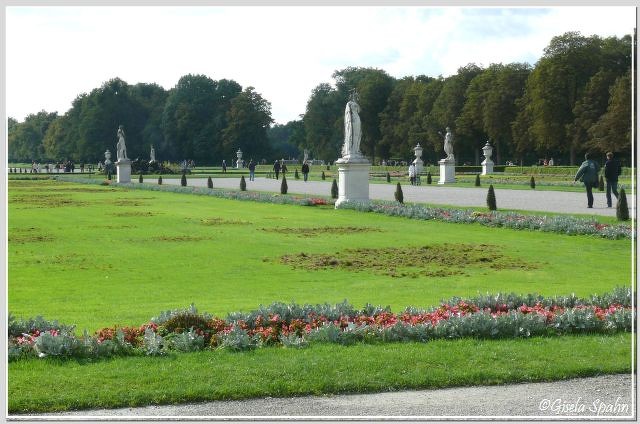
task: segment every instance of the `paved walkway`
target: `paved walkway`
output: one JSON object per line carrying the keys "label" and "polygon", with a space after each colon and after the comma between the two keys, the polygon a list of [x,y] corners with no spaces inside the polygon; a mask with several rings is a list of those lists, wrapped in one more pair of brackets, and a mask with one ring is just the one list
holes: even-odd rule
{"label": "paved walkway", "polygon": [[[607,208],[605,193],[594,191],[594,209],[587,209],[586,193],[554,191],[495,189],[498,209],[508,209],[579,214],[587,214],[607,216],[615,216],[615,198],[613,208]],[[470,188],[455,187],[455,185],[440,185],[435,184],[418,186],[404,185],[402,187],[405,202],[417,202],[441,205],[476,207],[486,207],[486,199],[488,187]],[[330,192],[331,181],[310,181],[306,182],[287,178],[288,193],[329,196]],[[259,177],[250,182],[245,176],[248,190],[279,192],[281,181]],[[381,200],[394,200],[395,185],[387,184],[370,184],[370,198]],[[219,188],[239,189],[239,178],[213,178],[213,186]],[[207,178],[190,178],[187,185],[205,187],[207,183]],[[627,197],[631,214],[634,214],[635,198],[628,192]],[[179,184],[180,179],[164,178],[162,184]],[[148,177],[147,182],[153,181]],[[136,183],[135,177],[132,181]]]}
{"label": "paved walkway", "polygon": [[[405,391],[368,394],[317,396],[308,396],[293,398],[267,398],[238,401],[221,401],[174,405],[77,411],[63,413],[45,414],[48,419],[60,419],[64,417],[117,417],[121,419],[128,417],[137,420],[147,417],[205,417],[221,419],[225,417],[288,417],[330,417],[334,419],[341,417],[373,418],[378,417],[402,417],[406,419],[432,417],[564,417],[568,416],[634,418],[636,411],[631,374],[567,380],[555,382],[455,388],[435,390]],[[20,418],[31,419],[33,415],[19,415]]]}

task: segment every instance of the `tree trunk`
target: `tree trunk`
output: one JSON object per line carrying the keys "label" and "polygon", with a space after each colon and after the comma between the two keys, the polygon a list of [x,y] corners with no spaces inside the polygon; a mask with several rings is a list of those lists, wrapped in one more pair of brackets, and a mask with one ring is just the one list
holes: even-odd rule
{"label": "tree trunk", "polygon": [[571,146],[570,149],[570,166],[575,166],[576,160],[576,150],[574,146]]}

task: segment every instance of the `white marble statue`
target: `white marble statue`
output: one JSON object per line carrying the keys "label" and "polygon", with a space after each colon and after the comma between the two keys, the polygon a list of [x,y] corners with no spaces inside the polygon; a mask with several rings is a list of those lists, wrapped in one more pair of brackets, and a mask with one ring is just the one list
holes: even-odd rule
{"label": "white marble statue", "polygon": [[345,109],[344,122],[345,133],[344,144],[342,150],[343,157],[361,156],[360,148],[361,134],[361,123],[359,115],[359,106],[357,102],[357,94],[354,89],[351,95],[350,99],[346,105]]}
{"label": "white marble statue", "polygon": [[150,163],[156,162],[155,154],[155,150],[153,146],[154,145],[151,145],[150,158]]}
{"label": "white marble statue", "polygon": [[118,139],[117,146],[117,160],[119,161],[123,159],[127,159],[125,140],[125,135],[122,124],[120,125],[117,132]]}
{"label": "white marble statue", "polygon": [[304,149],[303,154],[304,152],[304,156],[303,163],[306,163],[308,159],[309,151],[308,149]]}
{"label": "white marble statue", "polygon": [[446,159],[444,160],[450,161],[454,161],[453,146],[453,136],[449,127],[446,128],[446,133],[444,137],[444,150],[447,155]]}

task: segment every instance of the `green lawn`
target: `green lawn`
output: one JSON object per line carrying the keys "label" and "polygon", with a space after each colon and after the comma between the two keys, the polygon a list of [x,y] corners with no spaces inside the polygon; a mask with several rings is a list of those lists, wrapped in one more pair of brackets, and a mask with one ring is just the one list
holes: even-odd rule
{"label": "green lawn", "polygon": [[[243,202],[188,195],[43,181],[11,181],[9,189],[9,311],[20,317],[40,315],[91,330],[114,324],[139,325],[164,310],[187,306],[193,302],[201,310],[216,314],[249,309],[276,301],[306,303],[340,302],[346,299],[359,308],[368,302],[400,310],[409,305],[430,306],[450,297],[500,291],[562,295],[574,292],[579,296],[604,291],[630,282],[631,240],[607,240],[583,236],[569,236],[397,218],[333,209]],[[295,269],[280,262],[282,255],[302,253],[338,253],[345,249],[440,245],[447,244],[486,244],[494,246],[501,256],[527,262],[526,269],[471,267],[455,271],[462,274],[409,278],[394,278],[364,269],[359,272],[338,272],[333,269]],[[313,237],[294,233],[296,228],[316,228],[320,232]],[[334,235],[333,227],[356,227]],[[435,264],[422,264],[429,272]]]}
{"label": "green lawn", "polygon": [[247,352],[207,351],[156,358],[138,357],[88,362],[53,360],[32,360],[10,363],[9,368],[9,413],[59,411],[71,409],[104,408],[271,396],[278,397],[333,393],[376,392],[395,390],[559,380],[567,378],[592,376],[611,373],[628,373],[631,369],[631,334],[609,336],[573,336],[508,340],[478,340],[434,341],[426,344],[400,343],[348,346],[317,344],[304,349],[266,348]]}
{"label": "green lawn", "polygon": [[[199,310],[223,316],[230,311],[247,311],[275,301],[304,303],[349,302],[360,308],[366,303],[388,305],[397,313],[409,305],[427,307],[454,296],[468,297],[487,292],[511,292],[585,296],[629,284],[631,277],[631,241],[490,228],[481,226],[415,220],[320,207],[306,207],[225,200],[202,196],[46,181],[9,180],[8,307],[18,318],[39,315],[93,331],[110,325],[140,325],[163,310],[183,308],[194,302]],[[159,358],[134,357],[90,362],[43,360],[20,361],[9,364],[9,407],[12,412],[176,402],[193,400],[382,390],[541,380],[631,371],[631,335],[630,334],[486,341],[464,340],[418,344],[358,345],[350,347],[315,345],[303,350],[268,348],[240,354],[210,351]],[[478,256],[484,248],[497,262],[495,268],[474,264],[463,268],[416,261],[404,276],[390,276],[382,270],[364,266],[360,271],[342,271],[329,268],[295,268],[280,261],[285,254],[351,254],[345,249],[398,248],[427,245],[448,252],[472,246]]]}

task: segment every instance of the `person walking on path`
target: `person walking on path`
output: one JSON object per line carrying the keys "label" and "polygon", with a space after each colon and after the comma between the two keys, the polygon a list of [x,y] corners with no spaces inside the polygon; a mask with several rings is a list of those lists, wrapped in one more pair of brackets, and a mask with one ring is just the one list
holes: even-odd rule
{"label": "person walking on path", "polygon": [[277,159],[274,163],[273,168],[274,173],[277,180],[279,179],[280,165],[279,161]]}
{"label": "person walking on path", "polygon": [[605,163],[604,170],[604,174],[606,181],[606,198],[608,207],[612,207],[612,202],[611,193],[613,192],[617,200],[619,195],[617,190],[618,182],[619,175],[621,174],[621,167],[617,160],[613,159],[613,153],[611,152],[606,153],[607,160]]}
{"label": "person walking on path", "polygon": [[594,199],[593,196],[592,189],[598,185],[598,174],[600,167],[596,162],[590,159],[590,154],[586,152],[585,157],[585,161],[581,165],[574,179],[574,182],[579,180],[584,183],[587,195],[588,204],[587,208],[593,208],[593,203]]}
{"label": "person walking on path", "polygon": [[415,184],[416,180],[416,168],[414,163],[412,163],[409,165],[408,172],[411,186],[412,185],[417,185]]}
{"label": "person walking on path", "polygon": [[256,163],[251,159],[248,165],[250,181],[254,181],[255,179],[255,173]]}
{"label": "person walking on path", "polygon": [[284,163],[284,159],[282,159],[281,162],[281,173],[285,176],[288,170],[285,161]]}
{"label": "person walking on path", "polygon": [[305,182],[308,180],[308,175],[310,171],[310,168],[307,162],[306,161],[302,164],[301,171],[303,175],[303,178]]}

